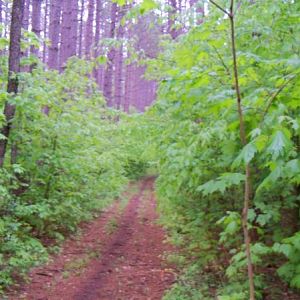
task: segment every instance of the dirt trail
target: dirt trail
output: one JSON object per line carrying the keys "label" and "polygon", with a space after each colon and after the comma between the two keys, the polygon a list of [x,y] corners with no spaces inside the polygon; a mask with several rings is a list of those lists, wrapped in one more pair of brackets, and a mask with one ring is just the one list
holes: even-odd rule
{"label": "dirt trail", "polygon": [[160,300],[165,292],[175,280],[175,271],[163,261],[162,257],[165,251],[170,251],[171,247],[164,242],[164,232],[162,228],[155,224],[157,217],[155,210],[155,199],[153,189],[153,179],[143,179],[138,184],[138,192],[130,198],[129,203],[122,209],[121,204],[116,204],[94,221],[83,228],[83,232],[79,240],[70,240],[66,242],[61,254],[53,259],[51,263],[44,267],[33,270],[30,276],[31,283],[20,288],[17,295],[11,295],[8,299],[49,300],[130,300]]}

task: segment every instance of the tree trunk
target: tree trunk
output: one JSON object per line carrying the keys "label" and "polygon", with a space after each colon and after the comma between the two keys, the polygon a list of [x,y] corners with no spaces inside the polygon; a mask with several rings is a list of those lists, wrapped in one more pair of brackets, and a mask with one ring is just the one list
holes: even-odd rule
{"label": "tree trunk", "polygon": [[[29,31],[30,19],[30,8],[31,0],[24,0],[24,8],[22,26],[24,30],[25,31]],[[30,49],[28,46],[21,55],[25,57],[29,57],[30,53]],[[24,72],[28,72],[30,69],[31,68],[27,65],[25,65],[21,67],[21,71]]]}
{"label": "tree trunk", "polygon": [[82,57],[83,49],[83,31],[84,23],[83,25],[84,8],[84,0],[81,0],[80,12],[79,25],[79,30],[78,47],[78,54],[80,58]]}
{"label": "tree trunk", "polygon": [[[242,97],[240,89],[238,69],[237,54],[236,46],[235,23],[234,0],[230,0],[230,10],[228,11],[222,7],[213,0],[208,0],[225,14],[227,15],[230,21],[231,51],[232,51],[234,82],[234,86],[236,94],[238,116],[239,116],[240,139],[243,146],[247,145],[247,136],[245,126],[244,115],[242,107]],[[244,198],[244,205],[242,213],[242,225],[244,237],[245,250],[246,254],[247,262],[247,266],[249,285],[249,300],[255,300],[254,272],[253,268],[251,252],[251,243],[248,225],[248,215],[252,197],[251,192],[251,172],[250,165],[248,162],[245,167],[245,175]]]}
{"label": "tree trunk", "polygon": [[123,76],[123,45],[121,45],[117,52],[116,59],[115,81],[115,85],[114,83],[115,89],[115,98],[114,96],[115,107],[118,109],[120,109],[122,99],[123,95],[123,81],[124,83]]}
{"label": "tree trunk", "polygon": [[129,113],[130,105],[131,105],[132,91],[132,87],[133,83],[132,79],[133,69],[133,64],[130,64],[126,66],[126,70],[125,85],[125,93],[124,97],[123,110],[127,113]]}
{"label": "tree trunk", "polygon": [[24,8],[23,17],[23,21],[22,21],[24,30],[28,30],[29,29],[30,17],[30,0],[24,0]]}
{"label": "tree trunk", "polygon": [[63,4],[62,31],[61,37],[60,60],[60,65],[61,71],[65,67],[67,60],[71,57],[76,55],[77,34],[78,18],[78,0],[73,0],[69,1],[65,0]]}
{"label": "tree trunk", "polygon": [[4,35],[7,39],[9,35],[9,25],[11,22],[11,11],[9,5],[10,4],[6,1],[4,2],[4,6],[3,8],[5,17],[4,20]]}
{"label": "tree trunk", "polygon": [[[32,33],[33,31],[36,35],[36,36],[40,38],[42,29],[41,26],[41,15],[42,1],[44,0],[31,0],[33,1],[32,4]],[[31,46],[31,53],[37,56],[39,55],[39,49],[33,46]]]}
{"label": "tree trunk", "polygon": [[[108,54],[107,65],[104,76],[104,82],[103,93],[109,107],[113,107],[113,99],[112,95],[113,89],[113,72],[115,56],[115,48],[111,48]],[[117,9],[117,5],[114,1],[111,6],[111,24],[108,36],[106,37],[111,38],[111,39],[115,37],[116,19]]]}
{"label": "tree trunk", "polygon": [[[3,8],[3,2],[4,1],[0,0],[0,24],[4,25],[5,23],[2,16]],[[0,28],[0,37],[1,39],[4,35],[4,28]],[[4,51],[0,49],[0,56],[2,56],[5,51]]]}
{"label": "tree trunk", "polygon": [[[96,22],[95,41],[95,52],[94,57],[98,57],[101,53],[100,49],[101,31],[101,24],[102,26],[101,18],[103,15],[103,9],[102,0],[97,0],[96,5]],[[99,86],[101,86],[101,75],[103,71],[103,67],[101,66],[99,67],[97,67],[94,72],[94,77]]]}
{"label": "tree trunk", "polygon": [[123,89],[124,91],[123,84],[124,81],[123,76],[123,51],[124,51],[123,47],[124,27],[120,24],[125,12],[124,8],[123,11],[119,10],[118,18],[118,22],[119,26],[117,32],[117,38],[120,43],[121,41],[121,44],[116,53],[115,79],[114,83],[115,89],[114,101],[116,109],[120,109],[123,95]]}
{"label": "tree trunk", "polygon": [[85,57],[87,58],[91,58],[91,52],[93,44],[93,26],[94,20],[95,0],[89,0],[88,7],[88,16],[86,25],[85,40]]}
{"label": "tree trunk", "polygon": [[102,0],[97,0],[96,5],[96,23],[95,38],[94,38],[96,50],[95,51],[95,56],[98,56],[99,54],[99,44],[101,37],[101,19],[103,7],[102,2]]}
{"label": "tree trunk", "polygon": [[[21,33],[23,16],[24,8],[24,0],[14,0],[12,10],[12,17],[10,33],[9,60],[9,75],[8,79],[7,92],[10,94],[18,94],[18,79],[17,75],[20,71],[21,47]],[[6,101],[4,109],[5,123],[1,130],[1,133],[5,138],[0,140],[0,167],[3,167],[6,151],[8,141],[10,133],[12,122],[15,115],[15,106],[10,104]]]}
{"label": "tree trunk", "polygon": [[61,71],[64,68],[67,60],[70,56],[72,39],[71,38],[71,33],[72,13],[72,5],[74,1],[72,0],[64,0],[62,4],[62,18],[61,37],[60,56],[60,60],[59,62]]}
{"label": "tree trunk", "polygon": [[[244,203],[242,214],[242,224],[244,235],[244,240],[246,251],[249,284],[250,300],[254,300],[255,298],[254,274],[251,254],[251,244],[249,231],[248,224],[248,215],[251,198],[251,175],[250,166],[248,162],[245,169],[246,180],[245,178]],[[239,80],[237,59],[236,48],[235,36],[234,7],[234,0],[231,0],[230,12],[228,15],[230,20],[231,34],[231,40],[233,63],[233,67],[235,87],[240,126],[240,138],[243,146],[247,145],[247,138],[243,113],[241,102],[242,102],[242,98],[240,90]]]}
{"label": "tree trunk", "polygon": [[177,10],[177,5],[176,0],[169,0],[169,5],[170,7],[168,13],[168,32],[174,40],[175,39],[178,35],[176,28],[174,27],[175,25],[175,21]]}
{"label": "tree trunk", "polygon": [[[3,4],[2,0],[0,0],[0,24],[2,24],[3,20],[2,18]],[[2,28],[0,31],[0,37],[2,37]]]}
{"label": "tree trunk", "polygon": [[51,44],[49,48],[49,52],[48,65],[51,69],[58,69],[59,67],[58,55],[59,53],[59,39],[61,23],[60,18],[61,20],[61,5],[60,0],[50,0],[50,22],[49,33],[49,37]]}
{"label": "tree trunk", "polygon": [[49,0],[46,0],[45,3],[44,17],[43,24],[43,35],[44,39],[43,46],[43,63],[45,64],[47,60],[47,51],[46,38],[48,38],[48,28],[49,24],[48,23],[49,5]]}
{"label": "tree trunk", "polygon": [[71,24],[71,41],[69,57],[76,56],[77,52],[77,47],[78,27],[78,15],[79,11],[78,0],[72,0],[72,5]]}

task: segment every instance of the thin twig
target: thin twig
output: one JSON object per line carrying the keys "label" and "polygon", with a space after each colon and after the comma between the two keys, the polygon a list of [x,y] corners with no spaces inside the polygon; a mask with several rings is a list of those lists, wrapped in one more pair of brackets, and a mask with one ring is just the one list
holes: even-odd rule
{"label": "thin twig", "polygon": [[230,71],[229,69],[225,63],[222,57],[215,46],[212,46],[216,53],[221,63],[224,67],[226,69],[227,75],[230,75]]}
{"label": "thin twig", "polygon": [[276,92],[271,95],[267,101],[268,103],[266,109],[264,111],[260,124],[262,125],[263,122],[265,117],[267,114],[273,102],[278,96],[285,88],[290,82],[296,78],[298,77],[296,76],[300,74],[298,74],[293,77],[292,77],[283,84],[280,87]]}

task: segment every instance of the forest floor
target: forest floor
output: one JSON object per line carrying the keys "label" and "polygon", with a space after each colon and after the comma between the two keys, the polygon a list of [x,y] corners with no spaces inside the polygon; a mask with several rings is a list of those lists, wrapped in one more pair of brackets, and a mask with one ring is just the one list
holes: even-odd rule
{"label": "forest floor", "polygon": [[65,242],[61,252],[53,257],[47,265],[32,270],[29,276],[30,282],[22,285],[9,294],[8,299],[49,300],[120,300],[152,300],[161,299],[164,293],[175,280],[176,272],[164,259],[164,253],[173,250],[171,246],[164,242],[165,234],[162,228],[157,223],[156,204],[153,185],[155,181],[151,178],[147,178],[131,185],[122,200],[117,201],[96,219],[81,226],[80,234]]}

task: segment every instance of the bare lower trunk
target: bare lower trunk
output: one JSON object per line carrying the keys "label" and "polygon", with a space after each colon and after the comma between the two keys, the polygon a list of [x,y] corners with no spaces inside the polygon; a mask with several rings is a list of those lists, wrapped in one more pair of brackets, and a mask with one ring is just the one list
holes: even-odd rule
{"label": "bare lower trunk", "polygon": [[72,0],[72,5],[71,24],[71,41],[70,48],[69,57],[75,56],[77,53],[77,46],[76,48],[77,42],[78,24],[78,17],[79,9],[78,0]]}
{"label": "bare lower trunk", "polygon": [[121,24],[121,21],[125,13],[125,12],[124,8],[123,10],[119,10],[118,16],[118,20],[117,39],[121,42],[121,46],[117,49],[115,65],[115,81],[114,86],[115,84],[115,93],[114,97],[115,107],[119,110],[121,106],[121,102],[123,95],[123,89],[124,91],[123,84],[124,80],[123,79],[123,50],[124,50],[123,46],[124,28]]}
{"label": "bare lower trunk", "polygon": [[91,52],[93,44],[93,27],[94,19],[95,1],[93,0],[89,0],[88,5],[88,16],[86,25],[85,38],[85,54],[86,58],[91,58]]}
{"label": "bare lower trunk", "polygon": [[[23,16],[24,8],[24,0],[13,0],[12,17],[10,35],[9,60],[9,75],[7,89],[8,94],[18,94],[18,77],[16,76],[20,71],[21,45],[21,33]],[[14,118],[16,109],[15,106],[10,104],[6,101],[4,109],[5,123],[1,130],[1,134],[5,137],[0,140],[0,167],[3,167],[6,151],[8,141],[11,129],[13,118]]]}
{"label": "bare lower trunk", "polygon": [[[44,0],[33,0],[32,16],[32,32],[33,32],[38,36],[36,37],[40,37],[42,29],[41,26],[41,15],[42,1]],[[39,48],[37,47],[31,46],[31,54],[38,56],[39,54]],[[35,66],[31,66],[31,71],[34,67]]]}
{"label": "bare lower trunk", "polygon": [[[1,25],[3,21],[2,18],[3,4],[2,0],[0,0],[0,23]],[[2,37],[2,29],[0,29],[0,37]]]}
{"label": "bare lower trunk", "polygon": [[61,2],[58,0],[50,0],[51,7],[50,8],[50,22],[49,33],[49,37],[51,44],[49,48],[49,51],[48,64],[51,69],[58,69],[59,65],[58,57],[59,53],[59,43],[60,27],[61,21],[60,23],[61,15]]}
{"label": "bare lower trunk", "polygon": [[[113,73],[115,57],[115,51],[114,47],[109,51],[107,65],[104,76],[104,85],[103,90],[104,96],[106,99],[108,106],[113,106]],[[110,29],[108,34],[108,38],[114,38],[115,36],[116,23],[117,5],[116,3],[112,3],[111,10],[111,24]]]}
{"label": "bare lower trunk", "polygon": [[62,16],[61,37],[61,42],[60,51],[59,55],[60,55],[59,65],[61,72],[65,65],[67,60],[70,55],[71,41],[71,30],[72,10],[72,1],[68,1],[64,0],[63,2],[62,9]]}
{"label": "bare lower trunk", "polygon": [[79,30],[78,47],[78,54],[80,58],[82,57],[83,49],[83,25],[84,7],[84,0],[81,0],[80,10],[79,25]]}
{"label": "bare lower trunk", "polygon": [[[101,26],[102,24],[101,19],[103,16],[103,9],[102,0],[98,0],[96,4],[96,26],[94,42],[95,40],[95,46],[94,57],[98,57],[101,53],[100,49],[101,31]],[[101,86],[101,72],[103,68],[102,66],[97,66],[95,70],[94,71],[94,77],[99,86]]]}
{"label": "bare lower trunk", "polygon": [[49,0],[46,0],[45,3],[44,19],[43,24],[43,32],[44,36],[43,49],[43,62],[45,65],[47,58],[47,53],[46,38],[48,38],[48,23],[49,5]]}
{"label": "bare lower trunk", "polygon": [[123,109],[126,113],[129,113],[129,110],[131,102],[132,83],[132,73],[133,65],[131,64],[126,66],[125,92],[124,98]]}

